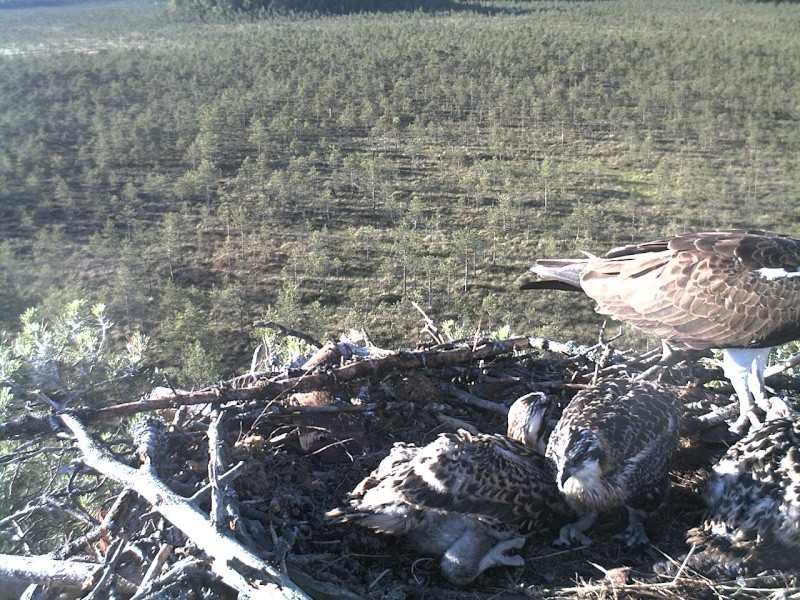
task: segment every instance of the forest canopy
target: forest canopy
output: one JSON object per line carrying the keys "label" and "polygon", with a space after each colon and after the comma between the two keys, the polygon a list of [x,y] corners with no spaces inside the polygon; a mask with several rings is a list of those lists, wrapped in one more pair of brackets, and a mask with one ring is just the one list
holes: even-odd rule
{"label": "forest canopy", "polygon": [[330,1],[310,0],[168,0],[168,8],[175,13],[202,16],[209,13],[231,14],[236,13],[294,13],[298,12],[329,15],[336,14],[370,12],[387,12],[417,10],[436,11],[447,7],[450,2],[442,1],[425,2],[424,0],[334,0]]}
{"label": "forest canopy", "polygon": [[[153,466],[151,455],[139,450],[142,429],[164,433],[175,416],[164,472],[182,481],[181,502],[194,504],[209,475],[206,465],[217,425],[261,476],[238,480],[256,537],[280,560],[281,548],[319,557],[329,566],[328,581],[355,581],[328,552],[343,536],[320,523],[323,515],[400,439],[427,443],[445,426],[500,431],[506,406],[530,386],[567,397],[596,374],[589,350],[601,347],[643,368],[659,350],[658,340],[604,322],[581,294],[519,291],[534,258],[577,255],[680,232],[721,227],[758,227],[800,236],[800,7],[795,3],[664,0],[410,2],[279,2],[165,4],[141,0],[0,5],[0,436],[0,485],[5,501],[0,540],[3,552],[19,555],[61,551],[90,529],[96,536],[129,494],[86,462],[87,451],[98,445],[121,460]],[[354,532],[349,541],[361,589],[379,598],[392,582],[373,588],[398,554],[358,546],[367,537]],[[181,540],[154,539],[149,515],[137,530],[141,567]],[[722,405],[717,368],[701,362],[702,378],[685,372],[705,404]],[[369,356],[359,363],[329,352],[351,328]],[[434,322],[438,356],[467,356],[432,373],[426,350],[388,352],[429,343]],[[530,340],[576,340],[565,357],[545,357],[530,345]],[[566,576],[597,577],[581,557],[567,563],[559,553],[553,560]],[[318,372],[298,372],[298,358],[317,348],[329,359]],[[333,449],[347,466],[346,477],[320,467],[320,455]],[[703,511],[676,509],[675,547],[684,548],[685,522]],[[137,416],[145,399],[161,402],[164,421]],[[331,404],[293,393],[310,382]],[[342,437],[309,446],[317,431],[338,429]],[[700,477],[683,478],[685,497],[698,497]],[[461,404],[466,391],[497,406]],[[406,554],[402,573],[415,573],[416,559]],[[493,353],[496,343],[506,339],[505,358]],[[343,405],[357,420],[337,419]],[[368,375],[346,379],[354,365]],[[153,501],[136,500],[143,516]]]}
{"label": "forest canopy", "polygon": [[[583,298],[518,292],[533,257],[603,251],[615,245],[691,229],[747,225],[798,234],[798,86],[800,82],[800,43],[794,30],[798,6],[723,2],[496,2],[459,3],[460,10],[282,16],[197,22],[167,15],[165,7],[144,2],[94,3],[5,11],[0,22],[0,326],[17,332],[23,312],[34,306],[43,316],[60,314],[75,299],[102,304],[121,332],[139,332],[151,338],[152,360],[184,386],[236,373],[263,336],[254,319],[279,320],[324,338],[350,326],[365,326],[385,348],[416,343],[414,301],[465,332],[508,326],[515,332],[594,339],[602,321]],[[639,348],[657,343],[628,330],[623,343]]]}

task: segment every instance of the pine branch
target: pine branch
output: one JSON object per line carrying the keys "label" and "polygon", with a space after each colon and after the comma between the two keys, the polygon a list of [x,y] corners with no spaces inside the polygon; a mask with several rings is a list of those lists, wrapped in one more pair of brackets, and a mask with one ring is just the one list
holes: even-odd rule
{"label": "pine branch", "polygon": [[208,555],[211,568],[227,585],[250,598],[304,600],[309,598],[289,578],[228,536],[220,534],[197,507],[171,490],[148,469],[138,470],[119,462],[96,444],[80,421],[74,415],[62,414],[60,418],[73,434],[88,466],[135,491],[152,504],[153,508],[185,534]]}

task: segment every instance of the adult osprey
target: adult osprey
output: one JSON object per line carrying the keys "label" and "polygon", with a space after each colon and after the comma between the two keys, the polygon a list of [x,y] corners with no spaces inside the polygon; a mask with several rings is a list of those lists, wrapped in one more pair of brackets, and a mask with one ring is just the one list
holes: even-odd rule
{"label": "adult osprey", "polygon": [[740,416],[730,429],[741,433],[749,422],[755,427],[760,425],[756,412],[756,404],[765,410],[768,405],[764,385],[764,370],[771,347],[800,338],[800,241],[784,235],[757,230],[720,230],[674,236],[654,241],[615,248],[603,257],[590,256],[582,259],[536,260],[532,268],[541,280],[523,285],[525,289],[543,288],[581,290],[597,302],[597,310],[661,338],[665,345],[665,358],[671,349],[723,349],[723,368],[740,401]]}
{"label": "adult osprey", "polygon": [[732,446],[713,469],[705,494],[709,508],[703,524],[690,532],[688,541],[696,546],[698,551],[692,558],[691,567],[710,574],[728,577],[757,573],[766,568],[797,568],[800,549],[800,420],[796,416],[768,419],[762,428],[752,431],[744,438]]}
{"label": "adult osprey", "polygon": [[[543,456],[517,440],[498,434],[473,434],[460,430],[456,433],[444,433],[424,448],[397,442],[377,468],[355,488],[348,498],[348,507],[328,511],[327,517],[339,522],[354,522],[378,532],[406,536],[419,551],[441,557],[441,569],[446,578],[455,584],[467,584],[491,566],[523,566],[523,558],[511,552],[524,546],[525,536],[556,528],[574,516],[559,494],[552,469]],[[514,413],[537,420],[542,418],[547,402],[534,402]],[[521,423],[512,424],[513,416],[508,425],[522,435],[525,428]],[[542,430],[538,423],[533,423],[528,433]]]}
{"label": "adult osprey", "polygon": [[676,449],[682,406],[677,396],[661,386],[650,382],[621,379],[610,380],[606,379],[578,392],[568,404],[550,437],[546,450],[546,457],[554,462],[557,473],[556,480],[559,489],[570,506],[580,515],[580,519],[563,527],[555,544],[592,543],[584,532],[592,526],[599,512],[626,506],[629,514],[629,524],[624,536],[628,547],[644,543],[648,540],[639,517],[658,508],[669,486],[668,471],[670,460]]}

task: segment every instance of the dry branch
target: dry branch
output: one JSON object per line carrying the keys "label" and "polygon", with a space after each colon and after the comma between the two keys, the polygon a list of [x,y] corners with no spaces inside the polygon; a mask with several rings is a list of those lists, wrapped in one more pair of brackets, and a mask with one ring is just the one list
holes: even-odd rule
{"label": "dry branch", "polygon": [[445,342],[444,338],[440,332],[439,328],[435,323],[415,301],[411,301],[411,305],[419,312],[420,312],[426,324],[421,330],[421,332],[425,332],[429,334],[437,344],[444,344]]}
{"label": "dry branch", "polygon": [[252,324],[257,327],[261,327],[273,329],[277,331],[284,336],[289,336],[297,338],[306,342],[310,345],[317,348],[321,348],[323,344],[315,338],[305,333],[295,329],[289,328],[272,321],[256,321]]}
{"label": "dry branch", "polygon": [[171,544],[162,544],[158,552],[145,573],[143,578],[137,590],[136,595],[144,594],[151,582],[155,580],[159,575],[170,554],[171,554],[174,548]]}
{"label": "dry branch", "polygon": [[509,409],[504,405],[489,401],[470,393],[460,389],[454,385],[447,383],[441,383],[436,386],[446,393],[455,397],[464,403],[482,409],[498,413],[504,416],[508,414]]}
{"label": "dry branch", "polygon": [[[198,508],[173,492],[167,486],[148,471],[134,469],[117,461],[95,443],[78,419],[68,414],[62,414],[61,419],[72,432],[88,466],[124,485],[134,490],[152,504],[153,508],[190,538],[209,556],[211,568],[227,585],[253,599],[304,599],[308,598],[289,578],[229,537],[218,533],[205,516]],[[233,567],[238,564],[251,571],[247,577]]]}
{"label": "dry branch", "polygon": [[[265,402],[293,392],[304,392],[328,388],[337,383],[384,375],[394,371],[403,371],[427,368],[438,368],[471,363],[515,352],[534,349],[558,353],[572,357],[591,357],[600,350],[600,346],[585,346],[572,341],[558,342],[541,338],[516,337],[503,340],[482,342],[476,345],[463,345],[448,349],[411,351],[358,359],[338,367],[324,371],[260,381],[243,388],[217,386],[197,391],[184,391],[159,388],[158,392],[134,402],[124,403],[99,409],[79,408],[72,413],[83,423],[91,423],[151,411],[174,409],[184,406],[217,403],[221,405],[254,401]],[[0,424],[0,439],[12,439],[22,436],[51,433],[57,429],[49,416],[26,416],[16,421]],[[626,360],[621,354],[615,352],[612,358],[616,361]]]}
{"label": "dry branch", "polygon": [[778,374],[784,371],[791,369],[800,365],[800,353],[796,353],[788,358],[766,368],[765,373],[765,378],[767,378]]}
{"label": "dry branch", "polygon": [[3,587],[21,582],[39,584],[48,584],[55,588],[76,589],[89,589],[105,567],[101,564],[76,561],[58,560],[43,556],[30,556],[0,555],[0,583]]}

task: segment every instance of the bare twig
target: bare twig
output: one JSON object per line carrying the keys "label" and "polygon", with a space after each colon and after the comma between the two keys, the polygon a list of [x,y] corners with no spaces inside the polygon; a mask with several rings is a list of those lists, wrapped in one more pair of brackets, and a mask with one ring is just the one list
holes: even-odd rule
{"label": "bare twig", "polygon": [[766,368],[764,375],[767,378],[800,365],[800,353],[796,353],[788,358]]}
{"label": "bare twig", "polygon": [[[288,393],[317,390],[335,383],[347,382],[362,378],[384,375],[394,370],[410,370],[424,368],[438,368],[473,362],[527,349],[538,349],[562,354],[573,357],[586,356],[590,358],[597,348],[593,346],[585,346],[572,341],[558,342],[541,338],[517,337],[504,340],[487,341],[474,345],[461,345],[448,350],[400,352],[383,356],[364,358],[323,372],[307,373],[302,376],[256,382],[253,386],[236,389],[226,386],[217,386],[196,391],[186,392],[174,389],[133,402],[119,404],[95,410],[86,408],[77,409],[74,413],[82,422],[88,423],[120,417],[143,412],[178,408],[182,406],[217,403],[223,406],[227,403],[240,404],[249,401],[268,401]],[[48,417],[25,417],[17,421],[0,424],[0,439],[8,439],[24,435],[47,433],[53,432]],[[613,360],[624,360],[624,356],[615,351]]]}
{"label": "bare twig", "polygon": [[[77,418],[69,414],[62,414],[60,418],[73,434],[84,455],[85,461],[90,467],[135,490],[146,499],[169,521],[193,540],[209,557],[211,569],[229,586],[252,599],[282,598],[307,600],[308,598],[289,578],[226,535],[220,535],[196,507],[170,490],[165,484],[148,472],[139,471],[117,461],[97,445]],[[236,569],[239,565],[250,572],[243,573]]]}
{"label": "bare twig", "polygon": [[162,576],[152,580],[138,590],[131,600],[157,600],[164,597],[177,596],[176,592],[186,589],[187,583],[197,579],[201,580],[208,579],[209,575],[205,563],[194,557],[190,556],[178,561]]}
{"label": "bare twig", "polygon": [[128,594],[133,593],[137,587],[127,582],[125,586],[120,585],[120,578],[116,576],[115,572],[126,546],[126,541],[118,537],[112,544],[107,553],[105,563],[99,577],[92,590],[85,598],[87,600],[100,600],[109,596],[109,587],[113,585]]}
{"label": "bare twig", "polygon": [[672,583],[676,584],[686,569],[688,564],[691,557],[694,553],[696,549],[696,545],[693,544],[690,549],[685,558],[681,564],[674,577]]}
{"label": "bare twig", "polygon": [[739,410],[738,403],[731,403],[731,404],[714,410],[704,415],[699,416],[695,418],[696,422],[700,424],[702,429],[707,429],[723,423],[729,420],[737,415]]}
{"label": "bare twig", "polygon": [[435,323],[415,301],[412,301],[411,304],[422,316],[425,321],[425,325],[421,330],[421,332],[425,332],[429,334],[437,344],[444,344],[445,340],[439,329]]}
{"label": "bare twig", "polygon": [[439,413],[436,416],[439,421],[455,429],[463,429],[472,434],[476,434],[480,433],[478,429],[469,423],[460,419]]}
{"label": "bare twig", "polygon": [[13,555],[0,555],[0,581],[9,584],[13,582],[26,582],[36,584],[46,584],[56,589],[87,589],[100,575],[104,569],[103,565],[94,563],[58,560],[42,556],[32,556],[24,557]]}
{"label": "bare twig", "polygon": [[[217,476],[217,484],[220,486],[226,485],[241,475],[244,470],[245,465],[244,461],[241,461],[222,474]],[[188,500],[195,504],[199,504],[211,496],[212,488],[212,484],[209,483],[193,494]]]}
{"label": "bare twig", "polygon": [[158,577],[169,556],[174,548],[174,546],[167,544],[163,544],[148,568],[136,592],[136,595],[143,593],[152,581]]}
{"label": "bare twig", "polygon": [[462,402],[469,405],[494,412],[504,415],[508,415],[508,408],[504,405],[486,400],[463,390],[449,383],[436,383],[437,387],[444,392],[455,397]]}

